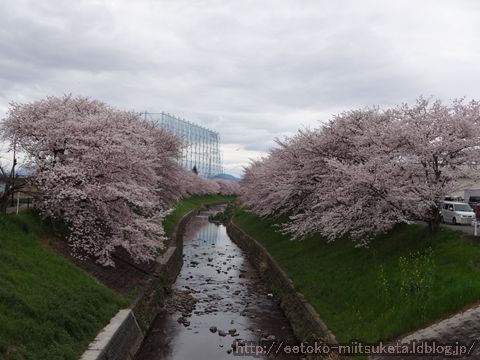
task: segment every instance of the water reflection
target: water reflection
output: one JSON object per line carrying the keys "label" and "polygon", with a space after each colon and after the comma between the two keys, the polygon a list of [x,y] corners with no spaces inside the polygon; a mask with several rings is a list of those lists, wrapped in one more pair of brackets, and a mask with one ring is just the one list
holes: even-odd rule
{"label": "water reflection", "polygon": [[[274,336],[278,339],[293,341],[293,334],[287,321],[276,303],[267,296],[268,291],[261,282],[256,272],[245,258],[241,250],[229,239],[224,226],[218,226],[208,222],[208,213],[203,213],[191,220],[187,226],[184,241],[184,265],[175,284],[175,296],[170,299],[168,308],[158,316],[147,338],[137,356],[137,360],[163,359],[176,360],[198,359],[212,360],[227,359],[233,356],[231,343],[236,339],[251,341],[258,341],[261,337]],[[189,302],[193,296],[195,302],[191,312],[185,309],[183,302]],[[241,358],[252,359],[256,357],[242,356]]]}

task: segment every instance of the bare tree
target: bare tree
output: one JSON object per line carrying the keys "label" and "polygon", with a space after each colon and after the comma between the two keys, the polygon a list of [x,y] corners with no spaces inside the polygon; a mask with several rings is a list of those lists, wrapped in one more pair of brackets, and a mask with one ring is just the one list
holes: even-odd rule
{"label": "bare tree", "polygon": [[12,152],[13,154],[11,163],[7,165],[0,164],[0,171],[3,183],[3,191],[0,195],[0,210],[2,213],[6,213],[9,201],[13,198],[14,194],[24,185],[24,182],[20,182],[18,174],[16,170],[17,164],[17,156],[16,141],[12,141]]}

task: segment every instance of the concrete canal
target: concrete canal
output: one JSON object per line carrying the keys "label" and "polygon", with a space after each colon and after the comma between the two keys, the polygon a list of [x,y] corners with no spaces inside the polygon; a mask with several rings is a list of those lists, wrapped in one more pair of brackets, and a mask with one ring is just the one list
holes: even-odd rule
{"label": "concrete canal", "polygon": [[[208,216],[211,212],[206,211],[193,218],[188,224],[184,237],[184,265],[173,287],[172,295],[167,301],[164,309],[156,319],[136,358],[138,360],[216,360],[233,358],[240,350],[235,344],[273,340],[294,342],[294,336],[287,320],[279,307],[239,247],[235,245],[227,235],[225,227],[208,222]],[[249,359],[265,359],[274,357],[265,355],[259,357],[243,354],[240,358]],[[277,359],[293,359],[297,357],[279,355]]]}

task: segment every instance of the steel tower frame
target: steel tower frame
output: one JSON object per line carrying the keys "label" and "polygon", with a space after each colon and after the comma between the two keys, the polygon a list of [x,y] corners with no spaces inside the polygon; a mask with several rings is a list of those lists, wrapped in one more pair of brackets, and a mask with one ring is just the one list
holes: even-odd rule
{"label": "steel tower frame", "polygon": [[219,133],[198,125],[186,120],[167,113],[155,113],[143,112],[145,121],[151,121],[179,136],[184,142],[184,146],[182,150],[182,157],[180,161],[181,166],[187,170],[191,170],[195,167],[199,175],[208,178],[223,173],[223,161],[220,146],[220,137]]}

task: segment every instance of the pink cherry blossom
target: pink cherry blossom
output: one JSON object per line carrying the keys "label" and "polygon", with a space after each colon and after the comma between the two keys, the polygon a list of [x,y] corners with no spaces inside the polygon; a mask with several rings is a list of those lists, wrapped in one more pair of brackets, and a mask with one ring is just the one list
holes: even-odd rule
{"label": "pink cherry blossom", "polygon": [[335,116],[325,125],[317,129],[301,131],[296,135],[283,141],[278,141],[279,147],[271,150],[267,156],[249,165],[242,180],[242,198],[254,212],[262,216],[273,216],[286,215],[288,220],[283,226],[284,230],[299,238],[319,231],[332,240],[347,235],[364,246],[372,235],[386,231],[398,223],[425,220],[435,229],[439,221],[438,202],[466,182],[476,183],[480,180],[477,164],[480,159],[480,104],[474,101],[467,103],[459,99],[446,106],[439,101],[429,102],[421,97],[413,106],[403,105],[388,109],[368,108],[345,112]]}
{"label": "pink cherry blossom", "polygon": [[173,201],[181,197],[183,191],[179,181],[181,170],[176,163],[180,152],[180,141],[172,135],[140,120],[136,113],[116,110],[101,102],[81,97],[66,96],[61,98],[53,97],[27,104],[13,104],[1,127],[5,138],[16,141],[19,148],[24,151],[33,170],[32,180],[42,194],[38,206],[45,216],[64,219],[70,229],[69,241],[74,254],[79,257],[94,256],[101,264],[112,265],[111,253],[118,248],[124,248],[136,261],[146,261],[154,258],[155,250],[161,247],[165,237],[162,221]]}

